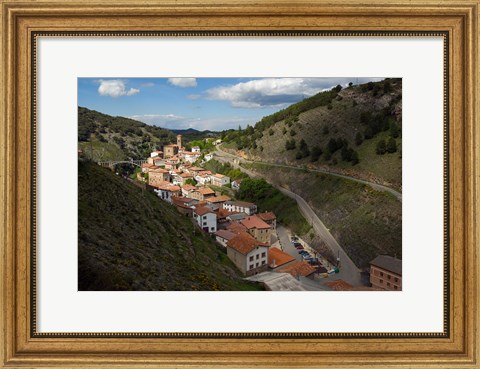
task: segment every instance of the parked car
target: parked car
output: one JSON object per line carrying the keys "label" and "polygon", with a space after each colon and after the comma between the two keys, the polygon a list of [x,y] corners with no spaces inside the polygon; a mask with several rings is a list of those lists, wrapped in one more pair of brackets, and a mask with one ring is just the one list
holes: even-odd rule
{"label": "parked car", "polygon": [[294,242],[293,243],[293,244],[295,247],[300,246],[302,246],[302,244],[296,241]]}
{"label": "parked car", "polygon": [[302,246],[295,246],[297,250],[304,250],[304,247]]}

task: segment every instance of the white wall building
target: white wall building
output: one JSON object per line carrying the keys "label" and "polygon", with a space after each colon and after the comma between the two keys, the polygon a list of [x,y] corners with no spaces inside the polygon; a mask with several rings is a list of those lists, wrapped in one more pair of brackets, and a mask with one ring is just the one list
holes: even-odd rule
{"label": "white wall building", "polygon": [[227,176],[218,173],[211,176],[211,181],[213,185],[221,187],[229,183],[230,183],[230,178]]}
{"label": "white wall building", "polygon": [[193,212],[193,217],[202,230],[209,233],[215,233],[217,230],[217,215],[213,210],[206,207],[197,207]]}

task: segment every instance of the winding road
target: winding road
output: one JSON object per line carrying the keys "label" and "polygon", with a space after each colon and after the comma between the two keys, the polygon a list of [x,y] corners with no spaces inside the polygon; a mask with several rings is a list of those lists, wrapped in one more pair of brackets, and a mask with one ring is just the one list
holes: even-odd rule
{"label": "winding road", "polygon": [[[399,192],[389,187],[375,183],[353,177],[332,172],[327,170],[317,169],[309,169],[310,172],[316,172],[342,178],[364,184],[369,186],[377,191],[388,192],[395,196],[399,201],[402,201],[402,194]],[[263,164],[276,167],[292,169],[299,170],[304,170],[298,167],[284,164],[278,164],[260,161],[254,161],[242,158],[224,151],[221,147],[221,145],[216,145],[217,153],[222,153],[230,157],[239,161],[239,162]]]}
{"label": "winding road", "polygon": [[[340,259],[340,272],[337,277],[342,279],[354,286],[361,286],[361,276],[360,271],[331,234],[329,231],[304,199],[300,196],[284,188],[269,182],[287,196],[297,201],[299,209],[306,219],[306,220],[310,222],[314,230],[330,248]],[[257,173],[240,166],[239,162],[245,160],[222,150],[217,150],[215,153],[215,158],[223,162],[229,162],[234,168],[238,168],[253,178],[262,178],[268,181],[268,180]]]}

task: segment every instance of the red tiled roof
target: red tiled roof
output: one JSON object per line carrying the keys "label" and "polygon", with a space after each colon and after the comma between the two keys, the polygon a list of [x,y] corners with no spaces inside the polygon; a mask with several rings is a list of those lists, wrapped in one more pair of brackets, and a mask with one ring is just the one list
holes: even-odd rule
{"label": "red tiled roof", "polygon": [[260,246],[269,248],[268,246],[258,241],[253,237],[249,234],[245,232],[241,232],[243,233],[238,234],[227,242],[227,246],[239,252],[244,255],[246,255],[256,248]]}
{"label": "red tiled roof", "polygon": [[220,195],[222,196],[218,196],[212,197],[206,200],[208,202],[212,203],[216,203],[223,202],[231,200],[231,198],[225,195]]}
{"label": "red tiled roof", "polygon": [[214,191],[208,187],[204,187],[206,188],[201,188],[196,191],[204,195],[215,194],[215,191]]}
{"label": "red tiled roof", "polygon": [[190,184],[184,184],[182,188],[187,191],[191,191],[196,189],[196,187]]}
{"label": "red tiled roof", "polygon": [[239,201],[231,201],[229,204],[236,206],[249,208],[253,206],[255,206],[255,204],[249,202]]}
{"label": "red tiled roof", "polygon": [[218,174],[214,174],[213,176],[220,179],[226,177],[224,175],[217,173]]}
{"label": "red tiled roof", "polygon": [[316,271],[316,269],[305,261],[297,261],[297,262],[287,265],[287,266],[275,271],[282,273],[288,273],[295,277],[299,276],[303,276],[306,277],[310,275]]}
{"label": "red tiled roof", "polygon": [[257,216],[261,218],[264,221],[268,221],[275,220],[276,218],[275,214],[272,212],[266,212],[262,213],[258,213]]}
{"label": "red tiled roof", "polygon": [[257,229],[269,229],[272,227],[266,223],[256,215],[252,215],[254,216],[249,216],[246,218],[240,221],[242,225],[243,225],[248,229],[256,228]]}
{"label": "red tiled roof", "polygon": [[324,284],[326,285],[332,289],[338,291],[345,291],[352,290],[353,286],[346,282],[342,280],[334,280],[336,281],[331,281]]}
{"label": "red tiled roof", "polygon": [[192,167],[188,170],[193,171],[202,171],[206,170],[204,168],[196,167]]}
{"label": "red tiled roof", "polygon": [[227,229],[233,232],[238,234],[239,233],[244,232],[248,229],[241,224],[237,222],[232,222],[228,227],[227,225]]}
{"label": "red tiled roof", "polygon": [[185,178],[191,178],[193,177],[192,174],[188,173],[184,173],[180,174],[180,177]]}
{"label": "red tiled roof", "polygon": [[159,173],[168,173],[168,171],[164,169],[160,168],[154,168],[156,169],[151,169],[150,172]]}
{"label": "red tiled roof", "polygon": [[215,213],[212,209],[205,207],[200,206],[196,208],[195,208],[194,212],[199,215],[203,215],[208,213],[212,213],[215,214]]}
{"label": "red tiled roof", "polygon": [[173,192],[180,191],[180,187],[179,186],[171,185],[172,184],[168,182],[168,184],[162,185],[158,187],[159,189],[168,191]]}
{"label": "red tiled roof", "polygon": [[275,268],[295,260],[295,258],[275,247],[271,247],[269,250],[268,259],[268,263],[271,267]]}

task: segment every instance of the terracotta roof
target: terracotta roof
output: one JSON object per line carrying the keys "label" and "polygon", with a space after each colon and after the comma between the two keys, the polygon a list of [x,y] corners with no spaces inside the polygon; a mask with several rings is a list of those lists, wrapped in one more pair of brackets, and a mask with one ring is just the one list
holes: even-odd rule
{"label": "terracotta roof", "polygon": [[276,218],[275,214],[272,212],[266,212],[262,213],[258,213],[257,216],[261,218],[264,221],[268,221],[275,220]]}
{"label": "terracotta roof", "polygon": [[193,171],[202,171],[206,170],[204,168],[196,167],[192,167],[188,170]]}
{"label": "terracotta roof", "polygon": [[196,189],[196,187],[190,184],[184,184],[182,188],[187,191],[191,191]]}
{"label": "terracotta roof", "polygon": [[206,200],[206,201],[212,203],[216,203],[223,202],[231,200],[230,196],[223,195],[219,196],[212,197]]}
{"label": "terracotta roof", "polygon": [[194,212],[199,215],[203,215],[208,213],[212,213],[215,214],[215,213],[212,209],[205,207],[200,206],[196,208],[195,208]]}
{"label": "terracotta roof", "polygon": [[153,168],[155,169],[151,169],[150,172],[159,173],[170,173],[166,170],[161,168]]}
{"label": "terracotta roof", "polygon": [[268,246],[258,241],[253,237],[245,232],[241,232],[243,233],[238,234],[227,242],[227,246],[239,252],[244,255],[246,255],[256,248],[260,246],[267,247],[268,249]]}
{"label": "terracotta roof", "polygon": [[147,163],[143,163],[142,166],[142,168],[150,168],[155,167],[155,165]]}
{"label": "terracotta roof", "polygon": [[257,229],[269,229],[272,227],[254,214],[253,216],[249,216],[246,218],[240,221],[242,225],[243,225],[248,229],[256,228]]}
{"label": "terracotta roof", "polygon": [[177,174],[181,174],[182,172],[182,170],[178,169],[173,169],[172,171]]}
{"label": "terracotta roof", "polygon": [[204,195],[215,194],[215,191],[214,191],[208,187],[203,188],[197,189],[198,192]]}
{"label": "terracotta roof", "polygon": [[310,275],[316,271],[316,269],[305,261],[298,261],[296,262],[288,265],[283,268],[274,271],[279,272],[288,273],[295,277],[299,276],[303,276],[306,277]]}
{"label": "terracotta roof", "polygon": [[237,233],[245,232],[247,229],[241,224],[237,222],[234,222],[227,226],[227,229],[233,232],[239,234]]}
{"label": "terracotta roof", "polygon": [[174,144],[167,144],[169,145],[164,145],[164,147],[175,147],[178,145]]}
{"label": "terracotta roof", "polygon": [[213,175],[213,176],[220,179],[225,177],[227,176],[218,173],[216,174]]}
{"label": "terracotta roof", "polygon": [[170,184],[166,184],[158,187],[159,189],[168,191],[173,192],[179,191],[181,187],[172,185],[168,182]]}
{"label": "terracotta roof", "polygon": [[190,206],[192,205],[194,205],[190,203],[195,201],[194,199],[186,198],[173,197],[172,200],[175,205],[179,206],[184,208],[191,209]]}
{"label": "terracotta roof", "polygon": [[339,291],[345,291],[352,290],[353,286],[346,282],[342,280],[337,280],[333,281],[327,282],[324,284],[334,290]]}
{"label": "terracotta roof", "polygon": [[268,263],[270,267],[275,268],[295,260],[295,258],[275,247],[271,247],[269,250],[268,259]]}
{"label": "terracotta roof", "polygon": [[180,174],[180,177],[185,178],[191,178],[193,177],[192,174],[188,173],[184,173]]}
{"label": "terracotta roof", "polygon": [[380,255],[373,259],[370,263],[370,264],[391,272],[401,276],[402,274],[402,260],[390,256],[384,255]]}
{"label": "terracotta roof", "polygon": [[232,232],[225,230],[219,230],[214,234],[216,235],[227,240],[227,241],[231,239],[236,236],[236,234]]}

